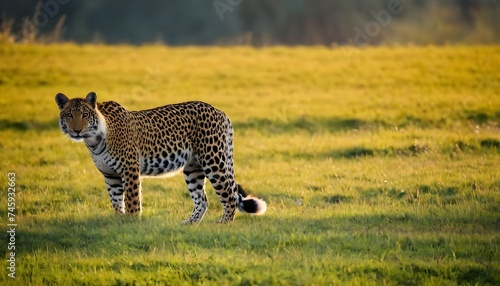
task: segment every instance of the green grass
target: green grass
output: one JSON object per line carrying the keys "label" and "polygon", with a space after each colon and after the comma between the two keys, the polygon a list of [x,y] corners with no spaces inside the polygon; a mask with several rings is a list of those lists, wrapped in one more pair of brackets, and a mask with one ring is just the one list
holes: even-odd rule
{"label": "green grass", "polygon": [[[58,284],[153,285],[157,284],[270,285],[374,284],[411,285],[500,285],[500,110],[500,48],[496,46],[341,48],[187,48],[73,45],[0,45],[0,148],[2,155],[0,184],[5,190],[0,199],[2,241],[7,241],[7,172],[16,172],[17,195],[16,280],[9,278],[5,267],[9,252],[3,242],[0,248],[1,266],[0,284]],[[180,223],[190,215],[192,204],[181,175],[170,179],[146,179],[143,188],[144,207],[142,219],[114,216],[103,181],[83,144],[73,143],[63,136],[57,126],[58,110],[53,97],[60,91],[71,97],[86,95],[90,91],[97,92],[99,101],[116,100],[131,110],[190,100],[204,100],[224,110],[234,122],[236,171],[238,182],[269,203],[268,213],[260,218],[241,214],[229,225],[216,224],[222,209],[211,187],[207,188],[210,208],[201,224],[185,226]]]}

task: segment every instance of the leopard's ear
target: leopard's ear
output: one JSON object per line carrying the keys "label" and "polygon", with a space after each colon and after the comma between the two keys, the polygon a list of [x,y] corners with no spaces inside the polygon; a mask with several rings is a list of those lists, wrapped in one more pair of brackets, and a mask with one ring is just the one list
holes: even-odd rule
{"label": "leopard's ear", "polygon": [[86,97],[85,101],[93,108],[95,109],[96,106],[97,96],[95,92],[90,92]]}
{"label": "leopard's ear", "polygon": [[69,101],[69,98],[63,94],[62,93],[58,93],[55,98],[55,100],[60,110],[62,110]]}

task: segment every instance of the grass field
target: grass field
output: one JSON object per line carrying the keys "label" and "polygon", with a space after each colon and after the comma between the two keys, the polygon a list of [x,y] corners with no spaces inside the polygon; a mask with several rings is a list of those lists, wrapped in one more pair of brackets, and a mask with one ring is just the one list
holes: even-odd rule
{"label": "grass field", "polygon": [[[323,285],[327,284],[452,285],[500,285],[500,47],[469,47],[291,48],[173,48],[158,46],[81,46],[67,45],[0,45],[0,175],[0,213],[2,230],[0,284],[175,285]],[[143,185],[144,209],[142,219],[114,216],[105,186],[84,145],[70,142],[57,127],[58,110],[53,97],[60,91],[71,97],[82,96],[95,90],[99,101],[116,100],[129,109],[140,109],[189,100],[204,100],[225,111],[234,122],[236,173],[238,182],[269,203],[267,215],[254,217],[241,214],[229,225],[216,224],[222,209],[212,188],[208,187],[209,211],[200,225],[180,225],[190,214],[193,206],[181,175],[170,179],[146,179]],[[8,277],[9,239],[7,196],[8,172],[15,172],[16,196],[15,279]]]}

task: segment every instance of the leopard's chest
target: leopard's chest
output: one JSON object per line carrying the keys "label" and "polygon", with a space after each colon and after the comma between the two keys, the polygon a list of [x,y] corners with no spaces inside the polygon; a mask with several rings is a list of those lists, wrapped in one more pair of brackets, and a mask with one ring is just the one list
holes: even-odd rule
{"label": "leopard's chest", "polygon": [[95,165],[100,172],[104,174],[119,174],[123,170],[124,162],[120,160],[119,156],[113,156],[107,148],[105,140],[103,140],[98,145],[93,147],[87,146],[90,154]]}
{"label": "leopard's chest", "polygon": [[106,174],[112,174],[119,173],[122,166],[121,167],[120,161],[114,160],[109,156],[106,156],[109,154],[103,154],[99,156],[92,156],[92,158],[94,162],[94,164],[101,173]]}

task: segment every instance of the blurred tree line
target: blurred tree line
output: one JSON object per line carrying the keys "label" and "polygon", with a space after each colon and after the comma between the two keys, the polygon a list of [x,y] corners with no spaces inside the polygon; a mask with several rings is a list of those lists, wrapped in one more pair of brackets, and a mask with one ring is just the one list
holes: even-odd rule
{"label": "blurred tree line", "polygon": [[161,42],[171,45],[230,45],[234,44],[273,45],[391,44],[395,43],[434,44],[457,43],[500,43],[500,0],[337,0],[146,0],[142,1],[124,0],[94,0],[90,1],[74,0],[2,0],[0,6],[0,33],[11,35],[11,40],[20,41],[29,36],[42,40],[44,35],[53,35],[48,39],[80,42],[123,43],[137,44]]}

